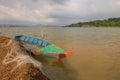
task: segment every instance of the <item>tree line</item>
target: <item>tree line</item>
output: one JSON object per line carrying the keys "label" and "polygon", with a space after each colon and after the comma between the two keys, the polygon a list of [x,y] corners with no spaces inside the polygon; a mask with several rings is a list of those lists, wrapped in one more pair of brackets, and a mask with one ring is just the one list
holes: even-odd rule
{"label": "tree line", "polygon": [[73,24],[68,25],[65,27],[85,27],[83,26],[87,27],[85,26],[91,27],[89,26],[100,27],[120,27],[120,18],[108,18],[110,19],[98,20],[87,22],[81,22]]}

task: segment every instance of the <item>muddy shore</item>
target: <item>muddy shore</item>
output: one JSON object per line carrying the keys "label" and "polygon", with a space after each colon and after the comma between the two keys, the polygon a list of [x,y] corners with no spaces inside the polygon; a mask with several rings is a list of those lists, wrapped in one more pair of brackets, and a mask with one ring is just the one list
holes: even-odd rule
{"label": "muddy shore", "polygon": [[20,46],[20,43],[19,43],[8,37],[2,36],[0,36],[0,80],[50,80],[49,78],[45,76],[45,73],[44,75],[41,69],[41,63],[37,61],[31,57],[30,53],[26,52],[25,49]]}

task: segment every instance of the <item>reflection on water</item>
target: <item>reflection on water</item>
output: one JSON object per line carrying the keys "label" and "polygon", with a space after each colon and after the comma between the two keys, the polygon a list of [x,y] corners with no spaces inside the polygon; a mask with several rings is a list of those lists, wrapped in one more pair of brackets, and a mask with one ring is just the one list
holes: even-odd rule
{"label": "reflection on water", "polygon": [[71,50],[73,53],[73,55],[65,59],[61,60],[50,59],[46,59],[41,57],[36,57],[36,59],[42,62],[43,62],[43,69],[45,72],[51,79],[56,80],[120,80],[120,38],[119,33],[120,35],[120,28],[35,28],[37,29],[31,28],[24,28],[26,29],[20,28],[12,28],[8,29],[0,29],[0,33],[1,32],[4,34],[2,35],[12,36],[16,33],[22,33],[30,35],[35,35],[38,37],[40,37],[40,32],[43,31],[47,36],[47,38],[46,39],[54,43],[62,48],[67,50]]}
{"label": "reflection on water", "polygon": [[52,80],[77,80],[78,75],[76,70],[73,69],[71,65],[67,62],[67,59],[61,59],[63,60],[59,59],[45,58],[41,56],[34,56],[34,58],[41,62],[42,62],[43,66],[43,68],[42,68],[45,74]]}

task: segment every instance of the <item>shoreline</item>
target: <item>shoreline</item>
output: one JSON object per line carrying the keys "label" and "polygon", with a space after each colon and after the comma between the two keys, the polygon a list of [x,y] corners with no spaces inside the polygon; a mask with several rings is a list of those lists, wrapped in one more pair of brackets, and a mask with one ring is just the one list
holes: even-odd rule
{"label": "shoreline", "polygon": [[0,77],[1,79],[10,80],[32,80],[30,79],[35,80],[51,80],[42,72],[41,67],[41,63],[31,57],[29,52],[25,52],[27,51],[21,47],[21,44],[8,37],[2,36],[0,36],[0,52],[1,50],[0,55],[1,53],[0,58]]}

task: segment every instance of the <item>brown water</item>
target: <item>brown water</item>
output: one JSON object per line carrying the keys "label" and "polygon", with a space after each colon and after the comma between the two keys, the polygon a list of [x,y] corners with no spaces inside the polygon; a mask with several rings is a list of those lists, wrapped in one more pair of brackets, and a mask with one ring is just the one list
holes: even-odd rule
{"label": "brown water", "polygon": [[35,58],[43,63],[43,70],[47,76],[48,75],[52,80],[120,80],[120,28],[57,28],[53,27],[51,28],[0,28],[0,32],[2,32],[2,35],[6,35],[11,37],[16,33],[20,33],[37,36],[38,37],[40,37],[41,33],[41,31],[48,36],[46,36],[46,39],[54,43],[64,49],[69,50],[73,52],[73,55],[65,59],[58,61],[58,60],[39,57],[37,57]]}

